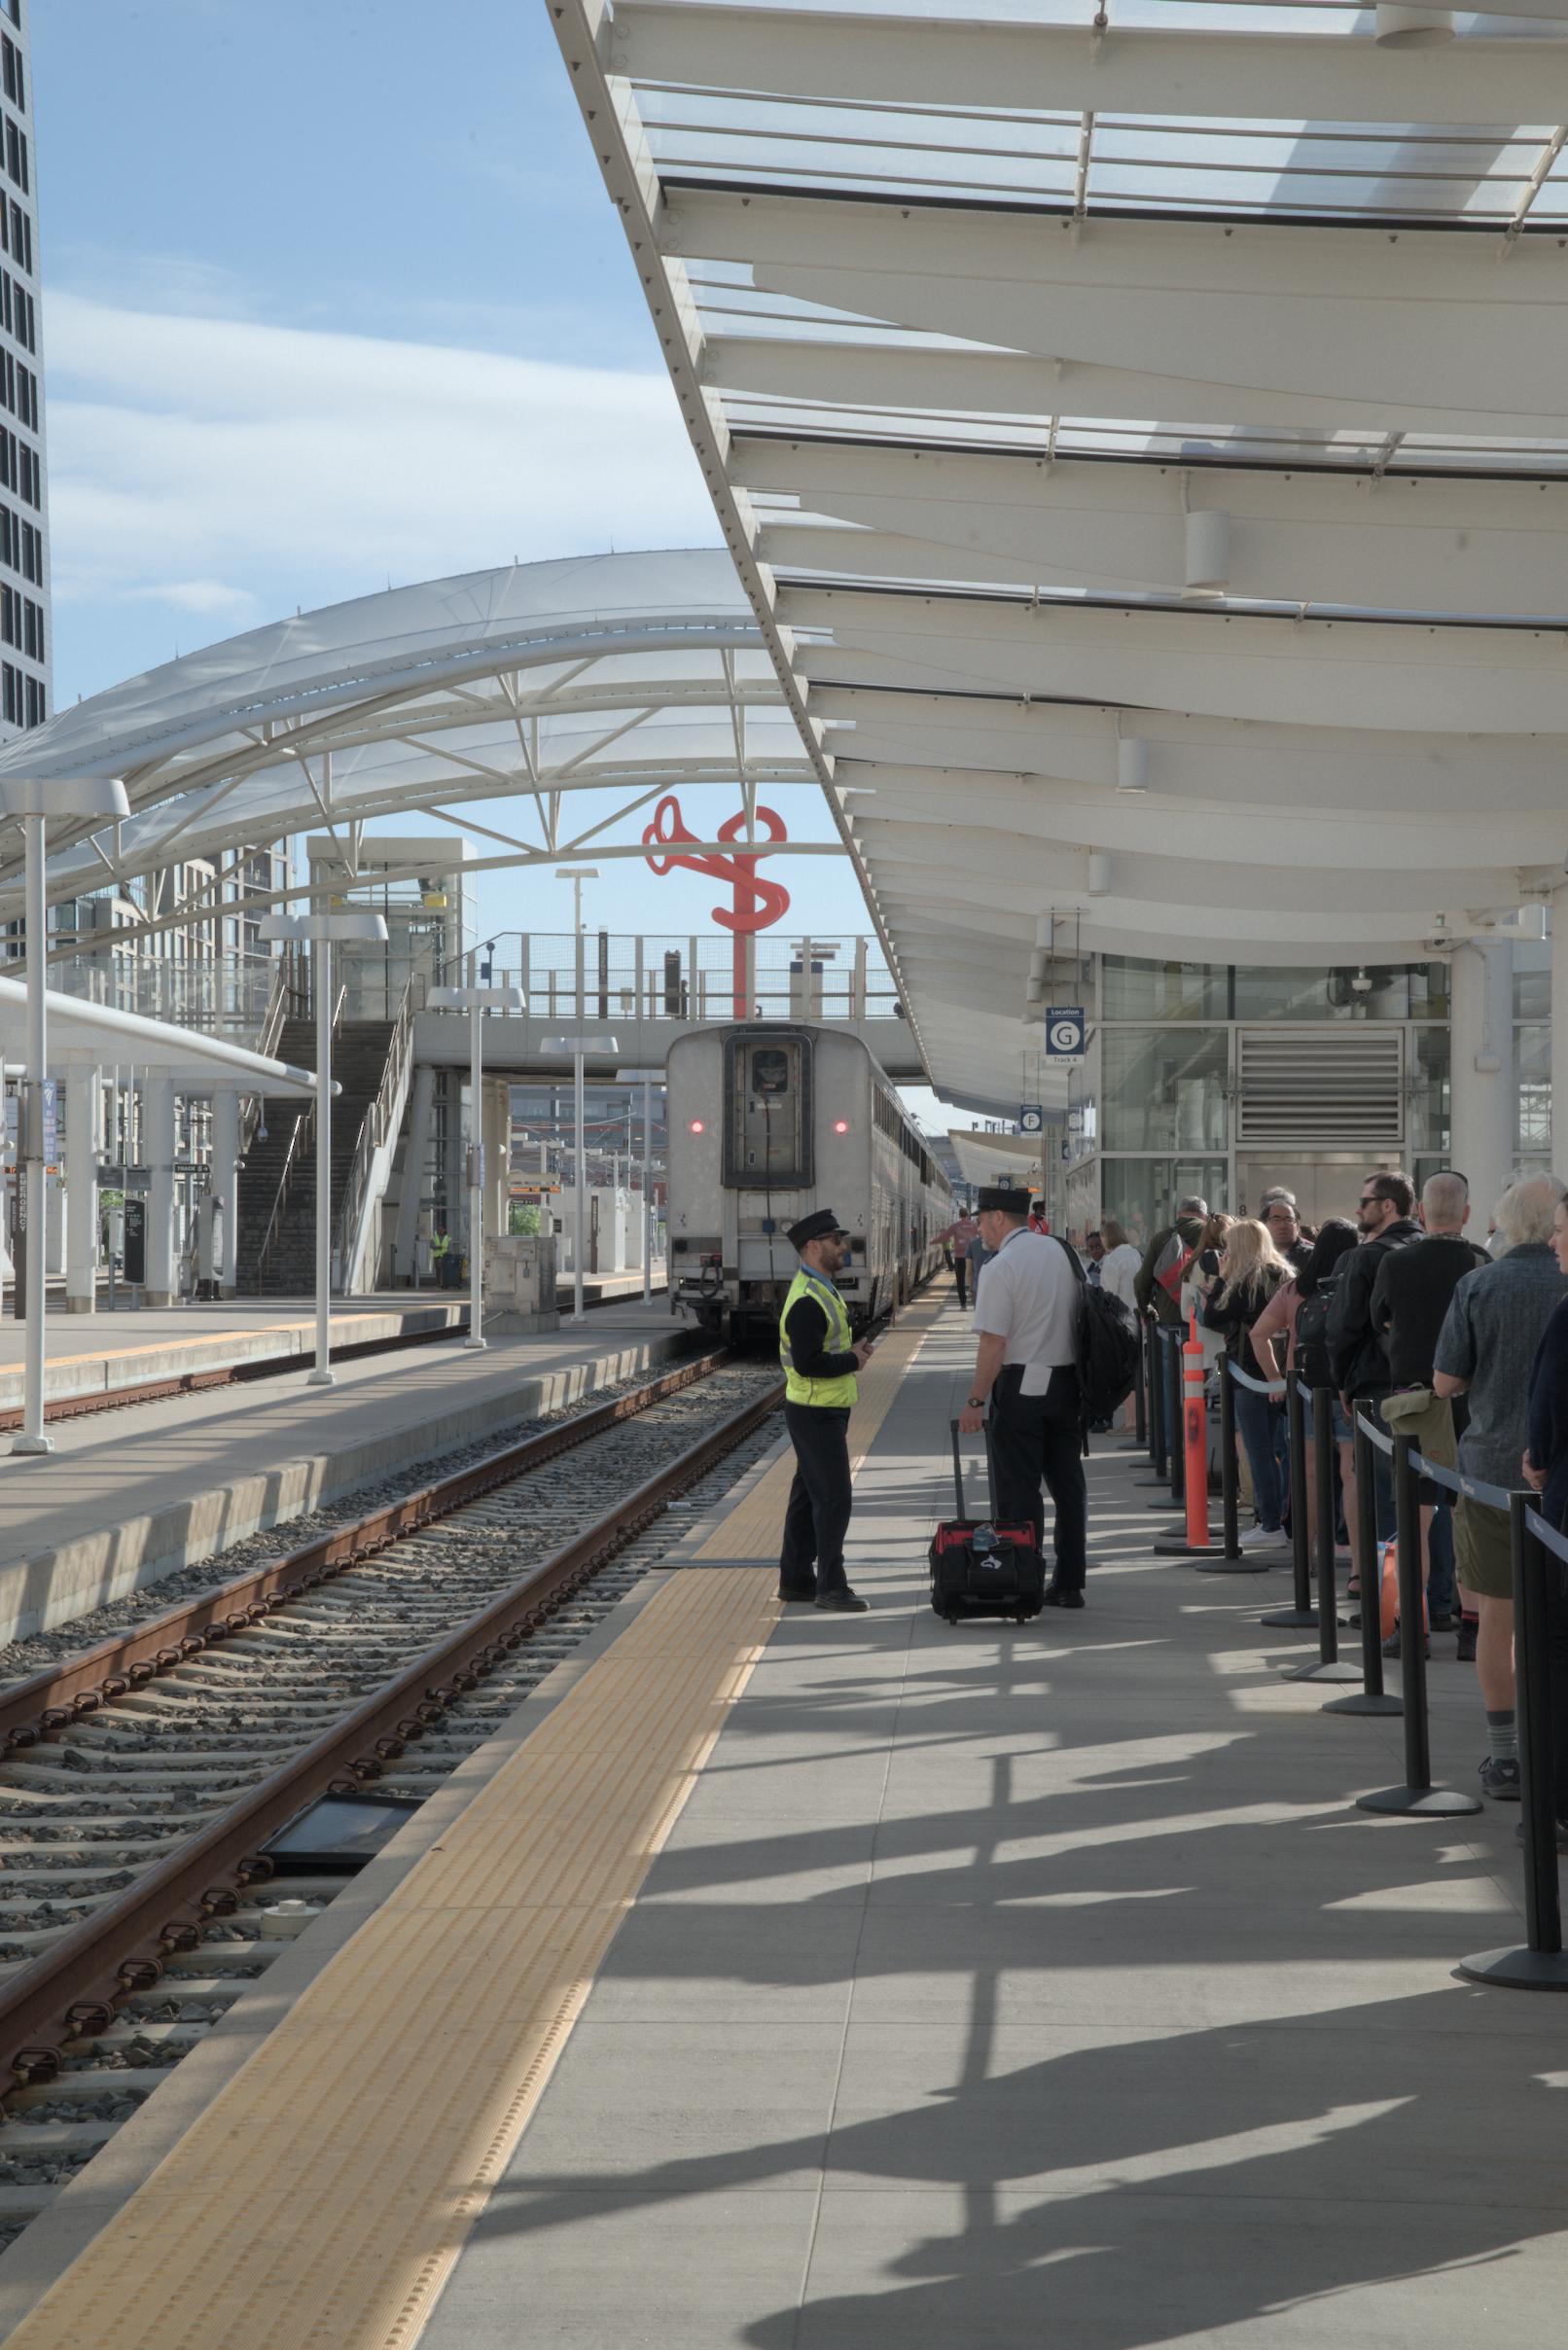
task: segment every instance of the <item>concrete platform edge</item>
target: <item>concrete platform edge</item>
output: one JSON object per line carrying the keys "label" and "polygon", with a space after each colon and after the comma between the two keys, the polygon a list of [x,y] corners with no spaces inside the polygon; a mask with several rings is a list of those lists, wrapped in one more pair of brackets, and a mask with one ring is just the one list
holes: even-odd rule
{"label": "concrete platform edge", "polygon": [[407,1469],[513,1421],[561,1407],[599,1386],[648,1370],[680,1350],[686,1334],[680,1330],[604,1352],[588,1361],[498,1387],[481,1398],[469,1397],[459,1408],[410,1427],[398,1424],[370,1442],[305,1455],[210,1488],[207,1492],[0,1566],[0,1644],[49,1630],[302,1513],[332,1502],[393,1469]]}
{"label": "concrete platform edge", "polygon": [[0,2342],[4,2342],[227,2085],[297,2000],[670,1578],[669,1566],[656,1567],[452,1774],[387,1846],[239,1998],[135,2115],[58,2195],[53,2205],[0,2258]]}

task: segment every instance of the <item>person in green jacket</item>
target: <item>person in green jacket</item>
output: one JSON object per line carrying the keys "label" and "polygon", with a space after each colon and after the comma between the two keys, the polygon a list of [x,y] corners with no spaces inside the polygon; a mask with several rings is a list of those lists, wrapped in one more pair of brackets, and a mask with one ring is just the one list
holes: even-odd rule
{"label": "person in green jacket", "polygon": [[1134,1294],[1140,1312],[1152,1312],[1158,1323],[1174,1324],[1180,1320],[1180,1271],[1202,1231],[1209,1213],[1206,1201],[1195,1194],[1178,1200],[1174,1224],[1156,1231],[1134,1279]]}

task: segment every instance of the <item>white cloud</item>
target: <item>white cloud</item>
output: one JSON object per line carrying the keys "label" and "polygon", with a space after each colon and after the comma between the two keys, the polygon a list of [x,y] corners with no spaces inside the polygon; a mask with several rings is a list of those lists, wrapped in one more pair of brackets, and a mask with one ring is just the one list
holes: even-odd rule
{"label": "white cloud", "polygon": [[54,588],[62,602],[160,600],[186,612],[254,617],[372,588],[508,561],[594,550],[716,542],[717,524],[665,378],[181,312],[137,310],[58,292],[47,303]]}

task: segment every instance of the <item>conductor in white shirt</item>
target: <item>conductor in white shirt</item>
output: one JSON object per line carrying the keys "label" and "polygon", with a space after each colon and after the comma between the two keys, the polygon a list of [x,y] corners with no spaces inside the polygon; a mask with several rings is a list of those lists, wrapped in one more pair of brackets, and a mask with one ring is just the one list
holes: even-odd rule
{"label": "conductor in white shirt", "polygon": [[1087,1487],[1083,1464],[1083,1426],[1076,1363],[1079,1312],[1078,1278],[1064,1246],[1053,1237],[1027,1229],[1029,1199],[1025,1191],[995,1187],[980,1190],[977,1214],[987,1256],[976,1295],[977,1363],[959,1427],[977,1433],[989,1413],[999,1522],[1031,1521],[1043,1553],[1043,1484],[1053,1506],[1054,1571],[1044,1595],[1049,1606],[1082,1609],[1087,1570]]}

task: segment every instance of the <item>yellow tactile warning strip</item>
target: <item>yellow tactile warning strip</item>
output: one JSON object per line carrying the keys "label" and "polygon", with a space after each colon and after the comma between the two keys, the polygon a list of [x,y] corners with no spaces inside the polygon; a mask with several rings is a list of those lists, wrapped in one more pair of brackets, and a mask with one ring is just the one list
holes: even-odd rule
{"label": "yellow tactile warning strip", "polygon": [[[79,1353],[51,1352],[49,1359],[50,1369],[89,1362],[129,1360],[139,1355],[166,1355],[223,1344],[227,1340],[283,1337],[315,1331],[312,1319],[290,1323],[259,1324],[212,1329],[193,1336],[155,1340],[141,1346],[106,1346]],[[367,1308],[362,1314],[332,1315],[328,1329],[335,1341],[365,1320],[390,1318],[387,1308]]]}
{"label": "yellow tactile warning strip", "polygon": [[606,1949],[778,1617],[770,1580],[746,1567],[671,1577],[338,1955],[133,2197],[9,2337],[9,2350],[410,2350],[549,2078]]}
{"label": "yellow tactile warning strip", "polygon": [[[945,1296],[921,1299],[902,1313],[897,1324],[875,1349],[859,1380],[859,1398],[850,1417],[849,1443],[852,1474],[857,1472],[895,1400],[900,1385],[921,1345],[948,1300]],[[795,1466],[792,1454],[786,1453],[766,1473],[707,1539],[691,1554],[695,1558],[754,1559],[776,1564],[787,1500]]]}

